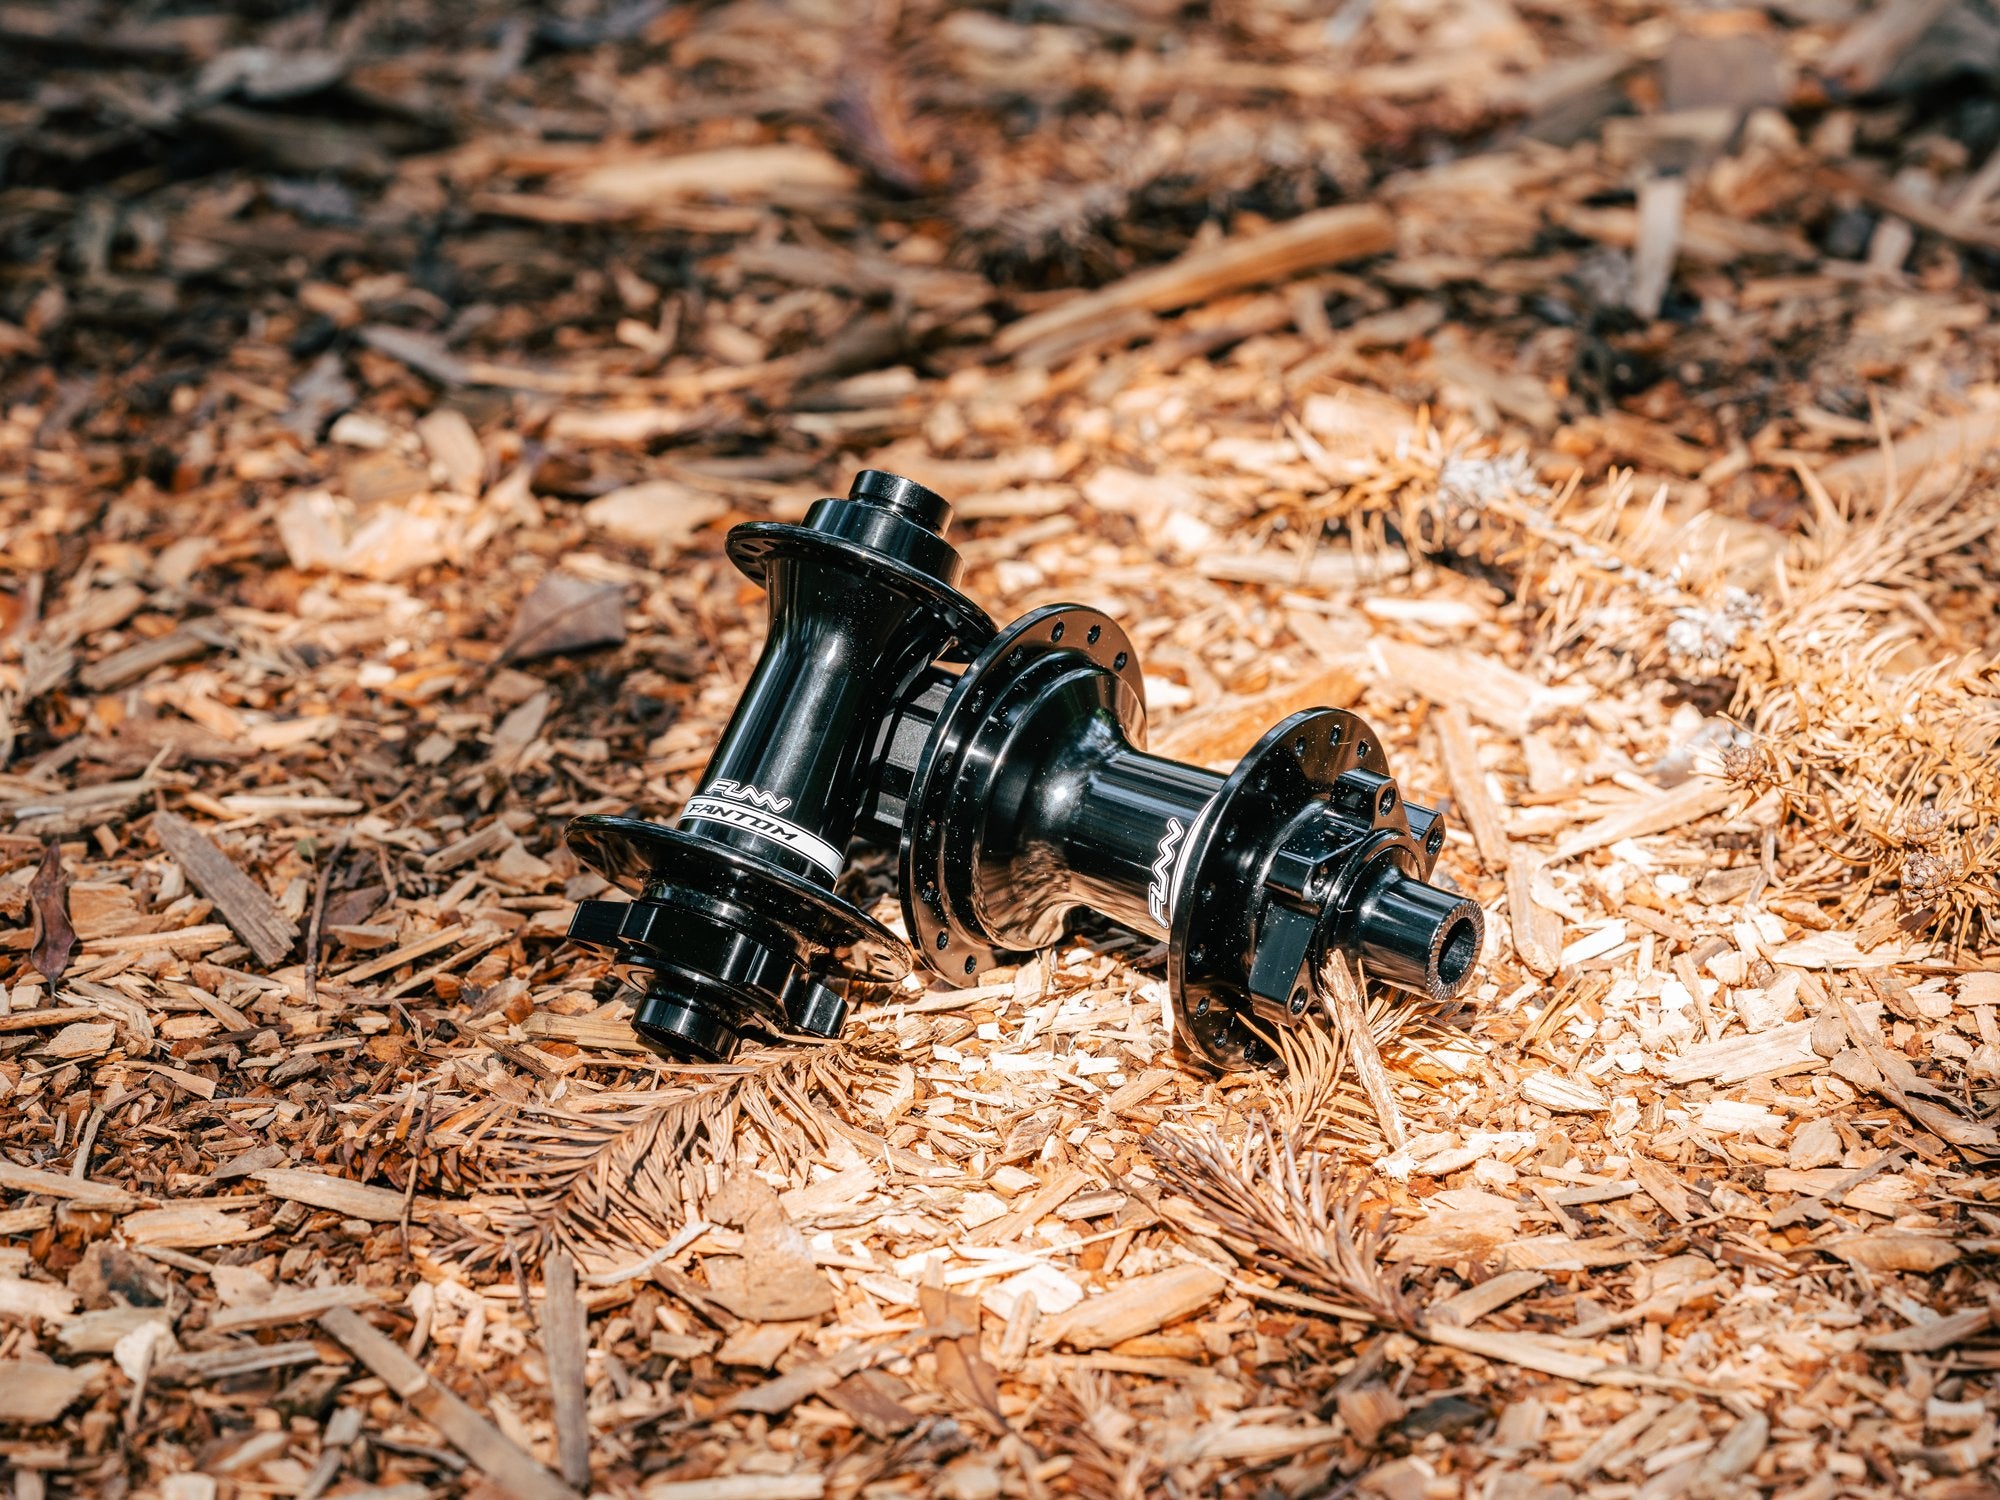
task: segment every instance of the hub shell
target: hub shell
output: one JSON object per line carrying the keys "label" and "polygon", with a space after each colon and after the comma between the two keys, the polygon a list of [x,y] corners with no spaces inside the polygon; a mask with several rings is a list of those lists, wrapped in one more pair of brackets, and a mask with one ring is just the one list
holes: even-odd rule
{"label": "hub shell", "polygon": [[892,706],[934,661],[973,653],[993,635],[989,618],[955,588],[961,560],[945,538],[951,510],[939,496],[905,478],[864,470],[845,500],[819,500],[801,524],[749,523],[733,528],[726,546],[734,563],[769,591],[770,627],[763,652],[708,766],[674,828],[630,818],[590,816],[573,821],[566,838],[582,862],[634,895],[631,903],[585,901],[572,919],[571,938],[610,952],[643,988],[633,1022],[643,1036],[675,1055],[722,1060],[753,1032],[809,1041],[838,1035],[847,1007],[832,983],[845,977],[892,981],[908,971],[908,950],[894,934],[834,893],[859,807],[875,770],[867,757]]}
{"label": "hub shell", "polygon": [[1002,631],[961,674],[936,668],[913,685],[877,743],[878,779],[860,824],[864,836],[898,845],[905,924],[923,961],[960,982],[1006,952],[1054,944],[1081,908],[1165,940],[1168,984],[1178,1035],[1189,1050],[1221,1069],[1275,1063],[1271,1029],[1303,1019],[1331,952],[1347,952],[1377,978],[1442,1002],[1464,988],[1484,934],[1478,905],[1427,882],[1447,831],[1440,815],[1401,796],[1376,736],[1358,716],[1334,708],[1298,712],[1269,731],[1227,775],[1144,753],[1144,684],[1130,639],[1102,613],[1073,604],[1037,609]]}

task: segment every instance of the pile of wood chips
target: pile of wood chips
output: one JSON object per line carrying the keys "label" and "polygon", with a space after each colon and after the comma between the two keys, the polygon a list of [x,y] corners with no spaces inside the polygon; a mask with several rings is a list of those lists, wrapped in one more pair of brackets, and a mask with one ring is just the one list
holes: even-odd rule
{"label": "pile of wood chips", "polygon": [[[1233,3],[1196,18],[1165,0],[1070,0],[984,9],[763,0],[514,7],[0,7],[0,1451],[15,1495],[378,1497],[1380,1496],[1382,1500],[1991,1500],[2000,1445],[2000,338],[1992,330],[2000,187],[1988,6],[1796,0],[1738,11],[1656,0]],[[636,1045],[618,980],[562,938],[572,906],[604,890],[560,842],[578,813],[671,816],[691,790],[761,643],[764,599],[721,555],[728,525],[801,513],[865,464],[912,475],[955,502],[968,591],[1000,618],[1066,599],[1127,622],[1145,661],[1154,749],[1221,766],[1296,707],[1351,706],[1377,727],[1405,786],[1452,811],[1443,875],[1484,903],[1490,940],[1465,1005],[1424,1012],[1332,973],[1328,1014],[1284,1039],[1285,1072],[1214,1078],[1172,1050],[1160,947],[1105,925],[969,984],[860,988],[844,1043],[678,1067]],[[843,890],[892,923],[891,859],[864,851]]]}

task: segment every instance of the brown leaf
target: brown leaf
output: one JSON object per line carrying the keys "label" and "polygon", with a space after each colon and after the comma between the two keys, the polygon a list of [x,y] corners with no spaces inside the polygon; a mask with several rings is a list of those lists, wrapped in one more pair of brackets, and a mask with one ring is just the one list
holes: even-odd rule
{"label": "brown leaf", "polygon": [[46,847],[44,857],[30,888],[35,934],[29,957],[32,965],[51,982],[61,978],[76,948],[76,937],[67,908],[68,878],[63,866],[59,841],[51,841]]}
{"label": "brown leaf", "polygon": [[978,1302],[974,1299],[952,1293],[940,1286],[926,1285],[919,1287],[920,1306],[927,1325],[934,1330],[965,1327],[973,1331],[961,1336],[940,1338],[935,1354],[939,1382],[961,1401],[990,1417],[1002,1432],[1009,1427],[1000,1407],[996,1371],[980,1354]]}
{"label": "brown leaf", "polygon": [[620,643],[625,639],[622,590],[617,584],[594,582],[559,571],[545,575],[521,606],[503,650],[503,660],[522,661]]}

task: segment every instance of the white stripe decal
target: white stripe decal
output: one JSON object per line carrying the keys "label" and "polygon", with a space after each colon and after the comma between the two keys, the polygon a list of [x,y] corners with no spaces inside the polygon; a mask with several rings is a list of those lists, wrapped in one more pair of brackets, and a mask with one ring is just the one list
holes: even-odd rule
{"label": "white stripe decal", "polygon": [[697,796],[686,802],[680,821],[698,819],[721,823],[750,832],[776,843],[805,858],[831,875],[838,875],[841,868],[840,851],[807,830],[767,811],[707,796]]}
{"label": "white stripe decal", "polygon": [[1158,843],[1156,858],[1150,869],[1151,878],[1148,888],[1148,909],[1153,921],[1163,927],[1167,926],[1169,918],[1168,904],[1169,892],[1174,875],[1177,848],[1186,829],[1178,818],[1169,818],[1166,831]]}
{"label": "white stripe decal", "polygon": [[1176,852],[1167,897],[1166,907],[1169,920],[1178,906],[1181,891],[1197,836],[1215,803],[1216,798],[1211,798],[1195,816],[1190,825],[1190,834]]}

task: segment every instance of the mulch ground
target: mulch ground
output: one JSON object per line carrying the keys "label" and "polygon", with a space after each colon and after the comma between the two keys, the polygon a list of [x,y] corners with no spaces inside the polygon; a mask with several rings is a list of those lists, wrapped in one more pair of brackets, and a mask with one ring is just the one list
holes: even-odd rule
{"label": "mulch ground", "polygon": [[[1199,14],[1156,0],[969,8],[639,4],[250,8],[0,6],[0,1443],[15,1495],[844,1497],[1374,1494],[1384,1500],[1975,1500],[2000,1494],[2000,549],[2000,339],[2000,141],[1983,4],[1234,4]],[[721,553],[735,521],[794,517],[866,465],[910,474],[953,500],[968,591],[998,618],[1073,599],[1124,621],[1145,663],[1152,749],[1223,767],[1297,707],[1349,706],[1374,724],[1405,787],[1453,817],[1441,875],[1486,908],[1483,969],[1459,1006],[1365,995],[1282,1038],[1283,1070],[1215,1077],[1173,1049],[1161,948],[1107,924],[967,981],[859,987],[844,1042],[690,1068],[639,1048],[619,978],[563,938],[574,903],[604,891],[560,839],[579,813],[671,817],[691,790],[762,641],[764,600]],[[894,924],[893,858],[860,848],[842,889]]]}

